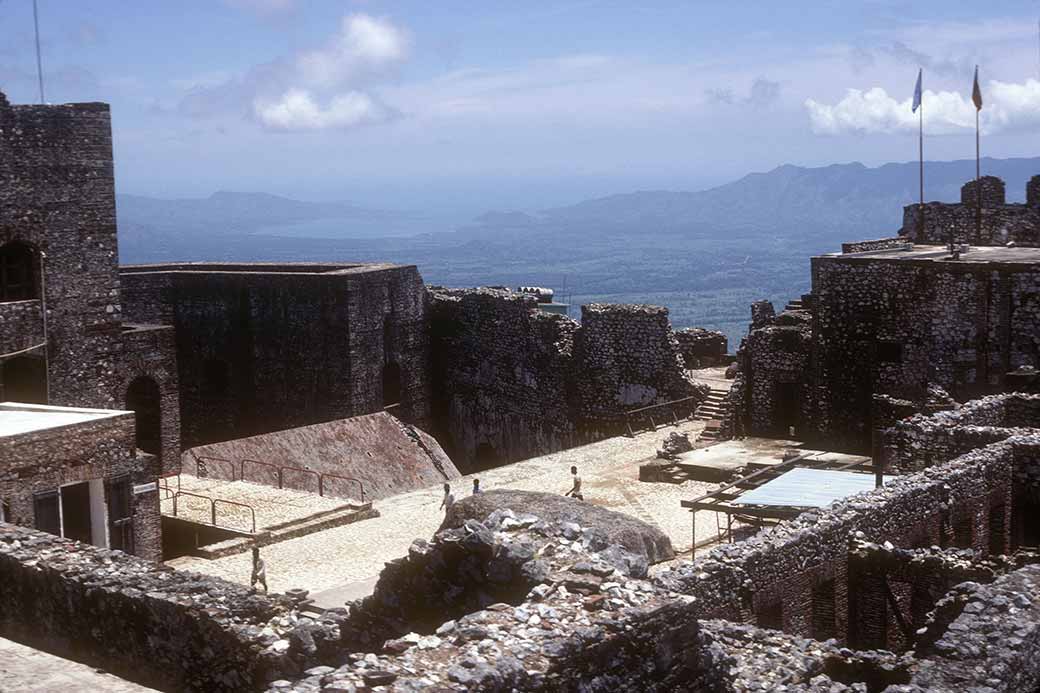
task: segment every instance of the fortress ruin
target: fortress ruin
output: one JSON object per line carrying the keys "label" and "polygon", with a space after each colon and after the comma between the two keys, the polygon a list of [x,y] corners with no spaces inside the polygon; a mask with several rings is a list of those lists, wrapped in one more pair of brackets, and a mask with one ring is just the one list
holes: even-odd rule
{"label": "fortress ruin", "polygon": [[[974,182],[964,187],[961,204],[907,205],[899,236],[843,245],[842,252],[811,258],[812,290],[778,312],[766,301],[752,305],[750,330],[732,358],[720,332],[671,329],[666,308],[643,305],[586,304],[580,322],[545,308],[541,289],[426,287],[416,266],[373,263],[232,264],[200,263],[118,266],[110,117],[107,105],[13,106],[0,94],[0,525],[0,635],[163,690],[254,691],[480,690],[485,691],[1031,691],[1040,688],[1040,393],[1040,176],[1029,181],[1025,205],[1007,205],[1000,179],[982,178],[982,223],[976,228]],[[718,534],[697,555],[678,555],[674,537],[626,486],[603,484],[639,518],[544,491],[502,487],[456,501],[440,526],[388,558],[367,595],[339,607],[319,607],[304,589],[262,594],[236,582],[167,565],[170,536],[216,559],[309,536],[332,557],[331,528],[370,523],[398,497],[412,503],[466,473],[560,467],[565,454],[621,449],[620,440],[656,442],[661,426],[694,419],[702,440],[671,438],[659,455],[679,468],[724,436],[736,448],[773,441],[795,467],[810,449],[858,453],[876,487],[814,508],[794,503],[785,520],[766,528],[745,512],[736,542]],[[214,487],[245,494],[286,514],[258,525],[250,503],[205,494]],[[226,512],[253,513],[252,530],[218,523],[219,504]],[[736,486],[755,486],[747,468],[733,475]],[[320,503],[320,509],[291,517],[287,508]]]}

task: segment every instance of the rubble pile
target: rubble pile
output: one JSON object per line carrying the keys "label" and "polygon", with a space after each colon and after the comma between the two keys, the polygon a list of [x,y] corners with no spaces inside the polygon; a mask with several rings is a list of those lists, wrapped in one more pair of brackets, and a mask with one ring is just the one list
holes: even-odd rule
{"label": "rubble pile", "polygon": [[687,433],[670,432],[662,443],[662,447],[656,451],[657,458],[663,459],[674,460],[682,453],[693,450],[693,445]]}

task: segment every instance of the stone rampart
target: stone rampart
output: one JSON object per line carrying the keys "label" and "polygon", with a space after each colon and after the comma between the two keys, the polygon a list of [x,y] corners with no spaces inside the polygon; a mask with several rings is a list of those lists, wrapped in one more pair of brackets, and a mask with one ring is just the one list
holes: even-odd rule
{"label": "stone rampart", "polygon": [[86,662],[138,682],[166,690],[210,692],[243,692],[256,690],[280,676],[299,675],[317,659],[328,657],[339,635],[335,621],[317,622],[297,616],[287,598],[253,594],[249,589],[214,578],[169,569],[116,551],[101,549],[0,522],[0,630],[6,636],[61,655]]}

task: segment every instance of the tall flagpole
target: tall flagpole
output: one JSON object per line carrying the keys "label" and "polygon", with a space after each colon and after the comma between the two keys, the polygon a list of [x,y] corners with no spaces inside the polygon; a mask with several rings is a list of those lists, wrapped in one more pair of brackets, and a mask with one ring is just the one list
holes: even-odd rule
{"label": "tall flagpole", "polygon": [[919,173],[920,195],[919,221],[920,227],[918,238],[923,240],[924,224],[924,180],[923,157],[923,94],[922,101],[919,107]]}
{"label": "tall flagpole", "polygon": [[33,0],[33,12],[35,35],[35,42],[38,77],[38,81],[40,96],[40,104],[45,103],[44,89],[44,85],[42,73],[42,65],[40,45],[38,16],[37,1]]}

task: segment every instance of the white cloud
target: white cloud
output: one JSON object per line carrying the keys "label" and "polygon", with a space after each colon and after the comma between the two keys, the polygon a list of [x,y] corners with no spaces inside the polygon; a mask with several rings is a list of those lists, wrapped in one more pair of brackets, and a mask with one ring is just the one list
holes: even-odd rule
{"label": "white cloud", "polygon": [[296,62],[300,77],[309,85],[317,87],[331,87],[391,68],[404,61],[408,55],[408,39],[405,32],[388,21],[361,14],[355,14],[343,18],[340,31],[330,44],[324,48],[303,53],[297,57]]}
{"label": "white cloud", "polygon": [[[911,97],[900,101],[892,97],[881,86],[867,90],[849,89],[845,97],[833,105],[821,103],[811,98],[804,101],[813,131],[819,134],[867,133],[889,133],[917,128],[918,116],[911,112]],[[990,81],[983,89],[984,104],[980,117],[982,130],[987,133],[1040,129],[1040,81],[1028,79],[1021,84]],[[974,128],[976,112],[969,95],[950,91],[935,92],[926,90],[923,96],[923,116],[925,127],[930,134],[951,134]]]}
{"label": "white cloud", "polygon": [[301,89],[289,89],[279,100],[272,102],[257,100],[254,104],[254,112],[261,124],[270,129],[289,131],[337,129],[349,128],[387,120],[393,115],[388,109],[380,105],[365,93],[353,91],[333,97],[327,107],[322,107],[309,92]]}

